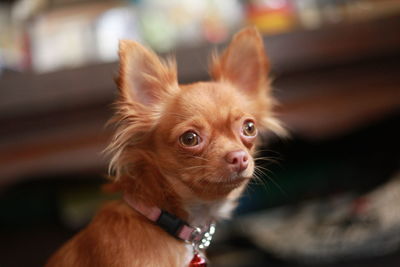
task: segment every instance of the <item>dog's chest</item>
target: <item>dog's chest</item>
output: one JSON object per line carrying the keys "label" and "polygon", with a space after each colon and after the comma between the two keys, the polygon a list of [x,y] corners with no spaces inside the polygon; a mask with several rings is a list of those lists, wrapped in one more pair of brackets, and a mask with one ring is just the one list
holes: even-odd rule
{"label": "dog's chest", "polygon": [[193,258],[194,254],[193,252],[193,248],[191,244],[185,244],[186,250],[186,254],[184,260],[185,266],[189,266],[190,263]]}
{"label": "dog's chest", "polygon": [[214,201],[206,202],[198,202],[194,204],[190,203],[186,205],[186,209],[189,215],[188,221],[192,226],[201,227],[208,224],[212,221],[216,221],[229,218],[233,210],[236,206],[236,201],[231,200],[227,199],[227,200]]}

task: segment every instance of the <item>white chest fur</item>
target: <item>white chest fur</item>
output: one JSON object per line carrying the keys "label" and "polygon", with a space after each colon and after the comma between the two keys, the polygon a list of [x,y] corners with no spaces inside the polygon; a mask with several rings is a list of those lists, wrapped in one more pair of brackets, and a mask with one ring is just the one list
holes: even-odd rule
{"label": "white chest fur", "polygon": [[197,201],[194,203],[188,203],[185,207],[189,215],[188,223],[193,226],[198,226],[200,227],[208,224],[212,221],[218,221],[222,219],[227,219],[230,217],[233,210],[237,204],[236,200],[224,199],[225,200],[212,201],[206,202],[208,201]]}
{"label": "white chest fur", "polygon": [[189,264],[193,258],[194,256],[193,248],[191,244],[185,244],[186,248],[186,254],[185,259],[184,263],[185,261],[185,266],[189,266]]}

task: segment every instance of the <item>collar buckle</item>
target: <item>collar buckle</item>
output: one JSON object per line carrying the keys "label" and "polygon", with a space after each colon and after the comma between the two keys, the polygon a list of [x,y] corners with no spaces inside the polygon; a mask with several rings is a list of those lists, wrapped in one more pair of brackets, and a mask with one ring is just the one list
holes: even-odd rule
{"label": "collar buckle", "polygon": [[215,227],[215,223],[210,223],[208,227],[205,231],[198,227],[194,227],[194,229],[188,241],[189,242],[195,247],[196,247],[201,250],[204,250],[209,247],[216,229]]}
{"label": "collar buckle", "polygon": [[200,227],[193,227],[193,230],[188,241],[190,243],[195,244],[202,239],[202,231]]}

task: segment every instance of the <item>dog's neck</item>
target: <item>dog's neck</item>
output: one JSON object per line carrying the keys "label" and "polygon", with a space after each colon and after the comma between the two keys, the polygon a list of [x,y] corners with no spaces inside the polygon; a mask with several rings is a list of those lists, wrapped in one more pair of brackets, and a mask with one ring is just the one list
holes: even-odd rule
{"label": "dog's neck", "polygon": [[144,205],[157,207],[174,215],[184,220],[188,220],[188,215],[183,206],[181,198],[176,193],[167,181],[154,172],[147,172],[139,175],[135,175],[135,177],[126,176],[122,178],[123,187],[126,190],[122,193],[129,196],[133,201],[143,203]]}
{"label": "dog's neck", "polygon": [[197,226],[207,225],[210,221],[219,221],[223,219],[227,219],[231,216],[232,211],[236,206],[236,201],[227,199],[222,200],[204,201],[193,202],[195,203],[189,203],[185,205],[185,209],[188,213],[188,221],[190,225]]}
{"label": "dog's neck", "polygon": [[126,177],[122,180],[125,184],[123,188],[130,188],[123,193],[129,195],[132,199],[150,206],[155,206],[172,214],[186,221],[193,226],[202,226],[211,222],[229,218],[233,210],[237,204],[237,199],[241,193],[244,186],[234,190],[227,196],[221,199],[211,200],[204,200],[200,199],[194,195],[190,188],[172,177],[160,177],[161,173],[148,172],[140,177]]}
{"label": "dog's neck", "polygon": [[176,195],[180,196],[181,201],[183,210],[186,212],[187,216],[185,219],[190,225],[195,226],[202,226],[207,224],[213,221],[218,221],[229,218],[233,210],[237,205],[237,200],[244,188],[244,185],[234,190],[228,195],[224,197],[219,199],[209,200],[205,200],[201,199],[195,195],[191,189],[187,187],[184,183],[172,177],[166,177],[168,182],[174,185],[173,189]]}

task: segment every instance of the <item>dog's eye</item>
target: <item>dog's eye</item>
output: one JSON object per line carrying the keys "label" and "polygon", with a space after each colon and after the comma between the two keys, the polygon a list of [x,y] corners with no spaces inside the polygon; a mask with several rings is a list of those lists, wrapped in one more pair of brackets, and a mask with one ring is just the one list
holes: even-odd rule
{"label": "dog's eye", "polygon": [[245,136],[249,136],[251,137],[256,135],[257,134],[257,130],[255,126],[254,122],[250,121],[245,121],[242,128],[243,133]]}
{"label": "dog's eye", "polygon": [[199,135],[192,131],[187,131],[189,132],[186,132],[182,135],[180,137],[180,142],[183,146],[192,147],[197,145],[200,143],[200,139]]}

